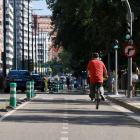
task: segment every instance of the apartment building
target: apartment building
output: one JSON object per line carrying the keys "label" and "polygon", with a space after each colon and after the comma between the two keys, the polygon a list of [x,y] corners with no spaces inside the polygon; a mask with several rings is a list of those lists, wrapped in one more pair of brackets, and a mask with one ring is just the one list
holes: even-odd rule
{"label": "apartment building", "polygon": [[[50,34],[53,30],[54,27],[51,25],[51,17],[53,16],[49,15],[33,15],[34,23],[34,29],[36,29],[36,32],[40,32],[38,33],[42,32],[47,33],[49,36]],[[51,43],[47,45],[50,45],[48,46],[49,54],[48,60],[50,61],[52,59],[56,57],[57,59],[57,61],[61,60],[58,58],[58,53],[59,53],[63,50],[62,47],[58,49],[57,49],[53,47],[52,48],[53,44],[52,38],[55,38],[57,34],[57,32],[56,32],[52,35],[51,35],[49,39],[50,39]]]}
{"label": "apartment building", "polygon": [[[52,55],[51,51],[47,51],[50,49],[51,44],[51,40],[49,34],[45,32],[36,32],[36,33],[35,35],[35,30],[33,33],[33,43],[34,53],[34,57],[33,57],[35,64],[37,60],[37,64],[44,64],[46,63],[52,59]],[[37,69],[37,74],[39,71],[39,66]]]}
{"label": "apartment building", "polygon": [[3,45],[3,0],[0,0],[0,71],[2,71],[2,58],[1,55],[2,57]]}
{"label": "apartment building", "polygon": [[7,74],[11,68],[12,70],[13,62],[13,51],[14,53],[13,49],[14,51],[13,42],[14,38],[13,33],[13,9],[12,7],[8,2],[7,0],[6,5],[6,66]]}
{"label": "apartment building", "polygon": [[[16,19],[17,25],[17,52],[17,56],[18,60],[22,59],[22,49],[24,45],[24,56],[25,60],[28,59],[28,1],[23,0],[19,0],[17,1],[16,2],[16,13],[17,21]],[[31,24],[29,24],[29,54],[29,59],[32,59],[32,43],[31,28]],[[29,23],[32,21],[32,13],[31,8],[33,7],[31,3],[31,0],[29,2]],[[9,1],[13,8],[14,6],[14,0],[9,0]]]}

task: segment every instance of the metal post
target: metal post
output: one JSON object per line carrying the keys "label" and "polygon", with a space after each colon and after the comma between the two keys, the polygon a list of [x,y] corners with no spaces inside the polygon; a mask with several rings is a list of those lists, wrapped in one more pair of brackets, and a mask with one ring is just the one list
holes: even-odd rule
{"label": "metal post", "polygon": [[37,73],[37,63],[36,50],[36,24],[35,26],[35,62],[36,68],[35,73]]}
{"label": "metal post", "polygon": [[118,93],[118,85],[117,82],[118,84],[117,79],[117,63],[118,65],[117,60],[117,49],[115,49],[115,83],[114,88],[115,86],[114,90],[114,94],[117,95]]}
{"label": "metal post", "polygon": [[[128,96],[126,97],[131,98],[132,98],[132,58],[128,58],[128,86],[127,91],[128,89],[128,95],[127,93]],[[130,27],[130,43],[133,44],[132,37],[132,14],[130,5],[128,1],[129,0],[125,0],[125,4],[126,4],[129,16],[127,17],[129,17]]]}
{"label": "metal post", "polygon": [[22,0],[22,70],[26,69],[24,67],[24,0]]}
{"label": "metal post", "polygon": [[32,26],[32,64],[34,68],[33,61],[33,24]]}
{"label": "metal post", "polygon": [[[40,54],[39,49],[39,23],[38,26],[38,54]],[[39,67],[39,75],[40,73],[40,62],[39,55],[38,55]]]}
{"label": "metal post", "polygon": [[41,77],[42,75],[42,27],[41,29]]}
{"label": "metal post", "polygon": [[[47,52],[46,47],[46,36],[45,39],[45,75],[46,73],[46,50]],[[45,33],[45,35],[46,35],[46,34]]]}
{"label": "metal post", "polygon": [[[108,53],[108,75],[110,78],[110,50]],[[108,82],[108,92],[110,92],[110,82]]]}
{"label": "metal post", "polygon": [[3,59],[4,57],[3,62],[3,76],[6,77],[6,0],[4,0],[3,3],[3,23],[4,31],[3,29],[4,39],[4,51],[3,56],[4,54]]}
{"label": "metal post", "polygon": [[28,71],[29,69],[29,43],[30,45],[29,40],[29,1],[31,0],[28,0]]}
{"label": "metal post", "polygon": [[17,36],[16,31],[17,33],[16,28],[16,0],[14,0],[14,63],[13,67],[14,65],[13,69],[16,70],[17,70]]}
{"label": "metal post", "polygon": [[43,35],[43,79],[44,77],[44,33]]}

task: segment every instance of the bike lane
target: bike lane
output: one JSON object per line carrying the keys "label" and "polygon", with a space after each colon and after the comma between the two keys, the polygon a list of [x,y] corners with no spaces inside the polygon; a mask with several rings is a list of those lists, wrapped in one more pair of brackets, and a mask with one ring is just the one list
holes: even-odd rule
{"label": "bike lane", "polygon": [[[140,127],[139,123],[115,109],[109,105],[108,105],[106,101],[101,103],[98,110],[95,109],[95,104],[90,102],[88,96],[81,93],[68,92],[68,93],[39,94],[33,101],[29,102],[21,108],[0,122],[0,136],[2,140],[9,140],[13,139],[17,140],[26,139],[30,140],[34,139],[36,140],[40,139],[47,140],[78,140],[76,139],[84,140],[97,139],[95,140],[102,139],[106,139],[110,140],[114,139],[117,140],[124,139],[128,140],[133,138],[135,140],[139,139],[140,135]],[[135,134],[131,132],[134,130]]]}

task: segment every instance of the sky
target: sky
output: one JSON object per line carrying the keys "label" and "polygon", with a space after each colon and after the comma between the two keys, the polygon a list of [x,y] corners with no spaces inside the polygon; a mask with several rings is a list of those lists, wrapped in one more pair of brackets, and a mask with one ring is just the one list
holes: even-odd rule
{"label": "sky", "polygon": [[33,1],[31,4],[33,5],[33,9],[43,9],[41,10],[34,10],[34,13],[40,15],[52,15],[52,13],[47,7],[46,1],[44,0],[40,0],[42,1]]}

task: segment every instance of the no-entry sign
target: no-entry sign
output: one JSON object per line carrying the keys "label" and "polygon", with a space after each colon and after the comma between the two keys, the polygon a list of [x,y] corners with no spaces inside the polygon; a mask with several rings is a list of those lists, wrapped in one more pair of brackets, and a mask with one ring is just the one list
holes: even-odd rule
{"label": "no-entry sign", "polygon": [[129,44],[125,46],[123,50],[123,52],[125,56],[130,58],[135,56],[136,54],[136,47],[134,45],[130,44]]}

